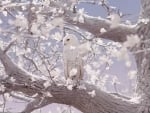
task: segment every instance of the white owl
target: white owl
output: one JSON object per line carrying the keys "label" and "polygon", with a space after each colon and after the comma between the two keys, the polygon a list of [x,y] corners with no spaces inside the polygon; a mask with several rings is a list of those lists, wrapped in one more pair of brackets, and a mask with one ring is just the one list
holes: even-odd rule
{"label": "white owl", "polygon": [[81,56],[79,47],[80,45],[78,40],[77,37],[71,34],[68,34],[68,35],[64,37],[63,42],[63,56],[64,66],[64,70],[65,78],[68,79],[74,80],[78,81],[83,79],[83,73],[84,75],[83,71],[84,73],[83,68],[83,61],[82,56]]}

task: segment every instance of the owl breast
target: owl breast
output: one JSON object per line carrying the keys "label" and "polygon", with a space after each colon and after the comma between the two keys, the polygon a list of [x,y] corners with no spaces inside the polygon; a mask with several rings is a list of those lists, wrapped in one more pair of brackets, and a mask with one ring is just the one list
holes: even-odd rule
{"label": "owl breast", "polygon": [[65,54],[65,59],[66,57],[67,61],[73,62],[77,60],[79,56],[79,51],[78,53],[77,49],[68,49],[65,51],[64,52],[68,54]]}

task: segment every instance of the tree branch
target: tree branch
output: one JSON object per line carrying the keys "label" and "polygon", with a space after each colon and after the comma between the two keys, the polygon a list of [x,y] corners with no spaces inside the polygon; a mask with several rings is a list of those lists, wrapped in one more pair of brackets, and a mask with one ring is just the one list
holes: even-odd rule
{"label": "tree branch", "polygon": [[[136,27],[137,26],[133,25],[128,26],[130,25],[119,24],[116,28],[110,28],[111,24],[112,23],[108,20],[100,18],[89,16],[85,15],[84,18],[84,23],[76,22],[73,21],[73,18],[77,15],[72,13],[71,13],[68,15],[70,15],[69,17],[65,17],[65,21],[69,22],[68,23],[76,26],[93,34],[97,37],[101,37],[102,38],[107,39],[118,42],[122,42],[126,41],[126,36],[131,34],[135,34],[136,32]],[[104,33],[100,33],[100,29],[103,28],[107,30],[108,31]]]}
{"label": "tree branch", "polygon": [[[84,19],[84,23],[79,23],[81,22],[74,21],[74,18],[79,16],[80,15],[77,11],[77,13],[73,13],[73,12],[62,5],[61,5],[62,3],[51,2],[51,6],[54,6],[63,8],[64,12],[65,12],[63,16],[64,17],[64,21],[65,21],[69,24],[76,26],[91,33],[97,37],[101,37],[102,38],[107,39],[118,42],[122,42],[126,41],[126,36],[132,34],[136,34],[136,29],[137,31],[136,25],[130,25],[120,24],[116,27],[114,28],[110,28],[111,24],[112,23],[108,20],[102,18],[89,16],[85,14],[83,15]],[[104,33],[100,33],[100,29],[103,28],[104,28],[108,31]]]}
{"label": "tree branch", "polygon": [[[79,16],[79,13],[73,13],[72,10],[69,10],[71,9],[66,7],[66,6],[62,5],[63,3],[63,1],[55,2],[57,1],[51,1],[51,2],[50,6],[53,7],[62,8],[64,11],[64,15],[59,15],[62,16],[63,16],[65,22],[72,25],[76,26],[93,34],[94,36],[106,39],[112,40],[118,42],[122,42],[126,41],[126,36],[131,34],[135,34],[136,32],[136,25],[130,25],[120,24],[115,28],[110,28],[111,24],[112,23],[108,20],[101,18],[89,16],[85,14],[83,15],[84,19],[84,23],[77,22],[73,21],[74,19],[74,18]],[[16,3],[12,3],[10,4],[2,7],[6,8],[11,7],[9,8],[16,6],[28,5],[29,6],[31,4],[27,3],[22,3],[14,4]],[[104,28],[108,31],[104,33],[100,33],[100,29],[103,28]],[[66,0],[67,6],[71,6],[71,2],[68,0]],[[47,12],[49,13],[44,13],[44,15],[47,15],[52,12]],[[36,4],[37,7],[40,4]]]}
{"label": "tree branch", "polygon": [[15,39],[14,41],[10,42],[8,46],[5,48],[4,53],[5,53],[10,49],[12,45],[15,45],[13,44],[17,41]]}
{"label": "tree branch", "polygon": [[[8,90],[15,91],[19,91],[31,97],[32,97],[32,95],[38,94],[38,95],[33,102],[28,105],[28,106],[25,111],[31,111],[52,103],[59,103],[64,104],[71,105],[85,113],[101,113],[99,112],[106,113],[132,113],[136,113],[137,108],[137,104],[133,104],[119,98],[115,98],[115,97],[102,91],[95,86],[85,83],[84,84],[87,90],[83,89],[78,89],[68,90],[66,86],[57,86],[56,84],[52,84],[47,88],[46,89],[43,84],[47,81],[41,78],[37,79],[36,76],[34,81],[32,81],[32,77],[37,75],[32,75],[15,65],[7,55],[8,54],[4,54],[2,50],[0,48],[0,59],[5,68],[6,72],[9,76],[11,76],[16,80],[15,83],[11,83],[13,82],[7,80],[2,82],[2,83],[6,88]],[[96,94],[96,97],[90,97],[92,96],[88,94],[88,92],[95,90]],[[51,93],[53,97],[49,97],[44,94],[47,92]],[[40,102],[42,97],[47,98],[41,101],[43,101],[44,102]],[[36,102],[34,101],[39,101],[36,103],[38,104],[33,104]],[[30,107],[32,103],[32,107],[28,108],[30,104]],[[41,99],[37,100],[37,98]],[[38,103],[42,103],[40,104],[39,105]]]}

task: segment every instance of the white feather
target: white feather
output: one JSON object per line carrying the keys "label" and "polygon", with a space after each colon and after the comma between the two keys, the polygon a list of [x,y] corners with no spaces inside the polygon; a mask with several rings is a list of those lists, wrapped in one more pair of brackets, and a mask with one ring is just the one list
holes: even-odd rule
{"label": "white feather", "polygon": [[[79,48],[80,46],[79,42],[76,36],[75,36],[71,34],[67,35],[65,38],[64,36],[63,43],[64,47],[63,48],[63,54],[64,68],[64,72],[66,79],[79,80],[83,79],[83,62],[80,52]],[[76,69],[76,74],[75,72],[73,76],[72,70],[73,70]]]}

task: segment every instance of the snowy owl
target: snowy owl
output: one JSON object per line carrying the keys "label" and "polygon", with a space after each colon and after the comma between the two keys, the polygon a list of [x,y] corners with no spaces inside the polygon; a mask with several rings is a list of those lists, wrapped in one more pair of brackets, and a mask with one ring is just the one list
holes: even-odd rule
{"label": "snowy owl", "polygon": [[63,40],[63,54],[64,68],[64,72],[66,80],[69,79],[79,81],[83,79],[83,62],[82,57],[80,53],[79,48],[80,45],[78,40],[76,36],[71,34],[69,34],[65,36]]}

